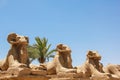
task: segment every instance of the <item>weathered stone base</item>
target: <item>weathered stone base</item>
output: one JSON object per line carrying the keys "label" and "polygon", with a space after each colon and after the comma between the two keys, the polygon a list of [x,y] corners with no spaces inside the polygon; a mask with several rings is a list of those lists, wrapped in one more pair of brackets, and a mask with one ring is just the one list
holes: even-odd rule
{"label": "weathered stone base", "polygon": [[11,76],[7,77],[9,76],[2,78],[0,78],[0,80],[120,80],[120,79],[111,79],[113,78],[109,79],[98,79],[84,78],[68,78],[70,77],[66,78],[61,78],[63,77],[59,78],[55,77],[57,78],[53,78],[49,76],[50,77],[46,76],[38,76],[28,75],[30,76],[26,76],[14,77],[9,77]]}
{"label": "weathered stone base", "polygon": [[91,80],[88,78],[51,78],[53,79],[49,79],[52,80]]}
{"label": "weathered stone base", "polygon": [[68,77],[72,79],[73,78],[80,78],[82,76],[76,73],[65,73],[61,72],[60,74],[60,71],[57,75],[58,78],[62,78],[60,77],[64,78],[68,78]]}
{"label": "weathered stone base", "polygon": [[[46,71],[43,70],[38,70],[37,72],[36,70],[31,70],[31,72],[29,74],[27,74],[25,72],[21,72],[21,70],[20,70],[20,73],[19,72],[17,72],[17,70],[15,71],[15,74],[13,74],[14,72],[13,70],[10,70],[8,74],[8,71],[2,71],[0,72],[0,80],[120,80],[120,79],[110,78],[109,79],[103,79],[102,78],[101,79],[99,78],[99,79],[90,77],[90,78],[87,77],[87,78],[82,78],[79,74],[76,74],[76,73],[58,73],[57,75],[47,75],[46,73],[48,73]],[[25,73],[24,75],[19,75],[19,74],[21,74],[21,73]],[[15,75],[15,74],[18,74],[18,75]],[[11,74],[11,73],[13,73]],[[26,70],[26,69],[25,69]],[[27,72],[28,73],[28,72]]]}
{"label": "weathered stone base", "polygon": [[45,76],[22,76],[20,77],[12,77],[0,78],[0,80],[47,80],[51,79]]}

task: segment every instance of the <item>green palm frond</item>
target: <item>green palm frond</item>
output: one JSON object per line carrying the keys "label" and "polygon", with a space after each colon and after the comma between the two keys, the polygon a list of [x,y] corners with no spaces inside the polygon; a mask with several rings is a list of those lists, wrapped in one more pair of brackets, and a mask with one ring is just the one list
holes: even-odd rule
{"label": "green palm frond", "polygon": [[49,58],[54,58],[55,56],[56,55],[52,55],[52,54],[47,57]]}
{"label": "green palm frond", "polygon": [[39,58],[38,51],[39,53],[38,48],[37,50],[35,46],[28,45],[27,48],[29,58],[30,62],[30,63],[37,58]]}
{"label": "green palm frond", "polygon": [[51,44],[49,44],[46,49],[46,54],[48,52],[51,46]]}
{"label": "green palm frond", "polygon": [[55,53],[56,49],[54,49],[50,51],[45,55],[45,57],[49,57],[49,55],[51,55],[54,51]]}
{"label": "green palm frond", "polygon": [[[37,58],[38,58],[39,62],[43,63],[46,59],[49,59],[50,55],[53,55],[51,54],[57,50],[53,50],[55,49],[49,51],[49,50],[51,46],[51,44],[48,44],[48,39],[44,37],[45,38],[35,37],[36,44],[34,44],[30,47],[34,49],[30,49],[33,50],[29,52],[29,54],[34,53],[38,53],[37,54],[36,56],[32,55],[31,54],[32,58],[32,59]],[[31,52],[32,53],[30,53],[30,52]]]}
{"label": "green palm frond", "polygon": [[49,58],[54,58],[55,56],[56,55],[51,55],[53,54],[49,55],[46,59],[47,59],[48,62],[49,60]]}
{"label": "green palm frond", "polygon": [[43,47],[46,47],[48,42],[48,41],[49,40],[44,37],[42,40],[44,44],[43,43]]}

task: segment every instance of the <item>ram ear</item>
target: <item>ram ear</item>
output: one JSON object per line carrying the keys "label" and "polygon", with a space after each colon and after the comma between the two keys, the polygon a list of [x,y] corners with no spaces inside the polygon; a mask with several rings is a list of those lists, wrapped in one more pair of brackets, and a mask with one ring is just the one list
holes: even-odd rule
{"label": "ram ear", "polygon": [[17,42],[16,40],[17,34],[15,33],[10,33],[7,38],[7,41],[11,44],[13,44]]}
{"label": "ram ear", "polygon": [[29,38],[25,36],[25,38],[27,41],[28,44],[29,42]]}
{"label": "ram ear", "polygon": [[86,56],[90,58],[92,57],[92,51],[88,51]]}
{"label": "ram ear", "polygon": [[64,44],[58,44],[56,48],[58,49],[62,49],[63,45]]}

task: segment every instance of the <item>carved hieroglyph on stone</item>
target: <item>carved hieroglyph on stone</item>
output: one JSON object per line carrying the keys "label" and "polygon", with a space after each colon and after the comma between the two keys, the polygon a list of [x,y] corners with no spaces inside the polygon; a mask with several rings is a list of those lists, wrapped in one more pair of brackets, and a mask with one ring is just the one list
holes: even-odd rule
{"label": "carved hieroglyph on stone", "polygon": [[77,73],[82,73],[83,75],[83,77],[95,77],[97,80],[97,78],[100,79],[105,79],[105,80],[109,78],[110,74],[104,73],[103,70],[103,66],[101,62],[100,64],[101,57],[98,53],[97,51],[88,51],[87,56],[86,54],[87,57],[86,62],[81,66],[77,67]]}
{"label": "carved hieroglyph on stone", "polygon": [[61,72],[70,73],[75,73],[76,71],[76,69],[71,69],[73,68],[72,65],[71,53],[71,49],[66,45],[62,44],[58,44],[56,48],[57,51],[55,56],[52,62],[47,63],[46,66],[48,73],[49,74],[57,73],[57,74]]}
{"label": "carved hieroglyph on stone", "polygon": [[8,53],[6,59],[1,62],[0,65],[0,69],[3,70],[7,70],[9,68],[23,67],[27,67],[29,64],[29,60],[26,45],[27,47],[29,40],[28,42],[28,37],[24,36],[21,36],[15,33],[12,33],[8,35],[7,41],[11,44],[11,48]]}

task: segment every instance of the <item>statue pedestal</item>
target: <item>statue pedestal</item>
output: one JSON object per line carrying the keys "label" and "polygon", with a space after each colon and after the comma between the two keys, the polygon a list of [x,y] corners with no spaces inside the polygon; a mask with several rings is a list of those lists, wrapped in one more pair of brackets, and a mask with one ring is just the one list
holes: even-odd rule
{"label": "statue pedestal", "polygon": [[31,70],[28,68],[21,68],[15,67],[17,68],[9,68],[7,71],[7,73],[13,76],[18,76],[27,75],[31,74]]}
{"label": "statue pedestal", "polygon": [[47,75],[47,71],[43,70],[31,70],[31,75],[38,75],[42,76]]}

